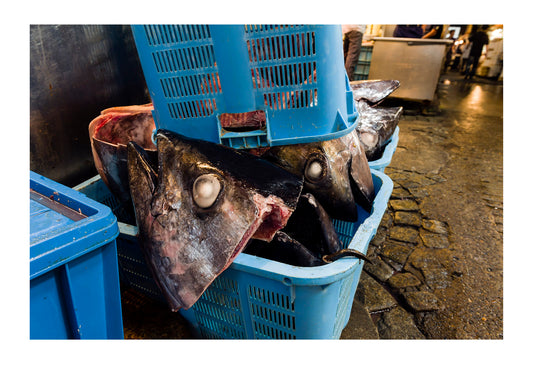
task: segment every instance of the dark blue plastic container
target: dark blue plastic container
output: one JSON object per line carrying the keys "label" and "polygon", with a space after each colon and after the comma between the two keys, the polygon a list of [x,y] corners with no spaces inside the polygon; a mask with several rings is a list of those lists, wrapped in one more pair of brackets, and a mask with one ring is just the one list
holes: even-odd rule
{"label": "dark blue plastic container", "polygon": [[72,189],[30,171],[30,339],[123,339],[123,330],[116,246],[116,239],[119,233],[116,217],[109,208]]}

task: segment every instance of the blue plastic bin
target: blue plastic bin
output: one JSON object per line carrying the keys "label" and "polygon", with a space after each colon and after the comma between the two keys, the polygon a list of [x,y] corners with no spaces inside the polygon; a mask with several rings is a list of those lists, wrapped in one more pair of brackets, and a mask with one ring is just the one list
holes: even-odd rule
{"label": "blue plastic bin", "polygon": [[358,62],[371,62],[373,47],[374,46],[361,46],[360,54],[359,57]]}
{"label": "blue plastic bin", "polygon": [[[157,129],[164,128],[186,136],[222,144],[235,148],[251,148],[311,142],[336,138],[349,133],[355,126],[357,114],[344,66],[341,25],[132,25],[133,34],[148,89],[154,105],[154,119]],[[220,119],[227,114],[239,114],[260,111],[266,122],[260,129],[240,132],[223,128]]]}
{"label": "blue plastic bin", "polygon": [[30,339],[123,339],[123,331],[116,246],[116,239],[119,233],[116,218],[109,208],[72,189],[30,171]]}
{"label": "blue plastic bin", "polygon": [[397,126],[396,129],[391,137],[390,141],[389,141],[384,150],[382,155],[379,159],[372,161],[368,161],[370,168],[379,171],[384,172],[385,168],[389,165],[396,150],[398,144],[399,138],[399,131],[401,130]]}
{"label": "blue plastic bin", "polygon": [[363,80],[367,80],[368,78],[371,61],[372,52],[373,50],[373,46],[361,46],[361,49],[357,65],[356,64],[354,75],[353,81]]}
{"label": "blue plastic bin", "polygon": [[[345,258],[320,267],[296,267],[250,255],[241,252],[228,269],[221,274],[189,310],[180,310],[181,314],[191,325],[197,336],[204,338],[269,339],[338,339],[349,319],[353,300],[364,262],[354,258]],[[393,186],[392,180],[380,171],[371,171],[377,195],[370,213],[359,207],[359,221],[354,223],[334,220],[335,226],[344,246],[366,253],[369,244],[376,232],[386,208]],[[135,236],[136,228],[130,225],[119,223],[121,233],[118,239],[118,253],[122,276],[135,289],[157,299],[164,300],[146,265]],[[102,194],[106,186],[97,178],[78,185],[77,190]],[[91,189],[94,185],[103,186],[102,189]],[[103,197],[96,200],[107,200]]]}

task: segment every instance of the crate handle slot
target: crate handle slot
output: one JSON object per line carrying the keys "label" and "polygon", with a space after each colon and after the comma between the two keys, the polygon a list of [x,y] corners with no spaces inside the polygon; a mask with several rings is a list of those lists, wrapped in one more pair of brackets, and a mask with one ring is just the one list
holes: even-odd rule
{"label": "crate handle slot", "polygon": [[233,132],[245,132],[259,130],[266,130],[266,115],[265,111],[261,110],[255,110],[247,112],[239,113],[223,113],[218,115],[218,120],[222,129],[226,131]]}

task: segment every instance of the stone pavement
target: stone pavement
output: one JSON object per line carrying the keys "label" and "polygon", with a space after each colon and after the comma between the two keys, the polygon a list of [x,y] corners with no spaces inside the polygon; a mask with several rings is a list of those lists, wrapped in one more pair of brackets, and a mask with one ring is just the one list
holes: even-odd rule
{"label": "stone pavement", "polygon": [[368,254],[374,264],[365,263],[349,322],[340,339],[503,339],[503,134],[502,83],[466,83],[453,77],[440,80],[437,111],[430,116],[424,116],[420,110],[409,108],[408,102],[399,125],[400,133],[399,145],[390,165],[385,171],[394,182],[394,189],[385,214],[376,235],[369,246]]}
{"label": "stone pavement", "polygon": [[442,221],[430,218],[419,204],[420,198],[428,194],[425,187],[443,181],[442,177],[435,175],[426,176],[389,169],[387,173],[395,183],[388,207],[379,228],[368,249],[368,255],[373,263],[365,263],[356,295],[353,314],[350,321],[360,321],[360,317],[369,318],[360,329],[361,335],[344,331],[341,338],[380,339],[424,339],[423,326],[417,325],[429,313],[444,309],[442,301],[435,295],[434,291],[449,286],[453,280],[461,276],[462,272],[448,249],[450,245],[448,225]]}

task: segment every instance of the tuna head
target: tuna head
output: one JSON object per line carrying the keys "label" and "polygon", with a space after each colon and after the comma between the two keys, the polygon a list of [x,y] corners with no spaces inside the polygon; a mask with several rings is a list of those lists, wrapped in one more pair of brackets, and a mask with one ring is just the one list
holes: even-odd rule
{"label": "tuna head", "polygon": [[349,83],[352,91],[355,102],[365,101],[373,106],[380,103],[400,86],[400,82],[397,80],[363,80],[359,81],[354,81]]}
{"label": "tuna head", "polygon": [[374,199],[374,190],[372,178],[367,159],[359,140],[353,132],[340,138],[325,141],[303,144],[270,147],[262,156],[266,159],[293,173],[304,177],[304,190],[314,195],[331,217],[343,220],[352,221],[357,220],[357,203],[369,211]]}
{"label": "tuna head", "polygon": [[296,207],[303,184],[302,179],[261,159],[250,154],[205,141],[189,139],[169,131],[159,130],[157,137],[158,161],[157,173],[151,166],[144,150],[134,143],[128,144],[128,163],[129,181],[139,232],[139,236],[145,257],[155,279],[173,311],[190,308],[218,275],[226,269],[252,238],[270,241],[278,229],[284,227],[289,217]]}
{"label": "tuna head", "polygon": [[372,161],[381,157],[383,149],[392,136],[398,124],[403,111],[403,107],[392,107],[388,108],[378,107],[372,107],[364,101],[360,101],[356,103],[359,114],[359,119],[358,124],[354,132],[358,135],[368,160]]}
{"label": "tuna head", "polygon": [[95,166],[102,179],[109,189],[121,202],[127,208],[131,208],[131,199],[128,184],[127,161],[127,144],[132,140],[144,148],[152,159],[156,158],[156,147],[151,140],[152,131],[156,128],[151,112],[154,107],[150,104],[140,105],[108,108],[102,111],[100,115],[89,124],[89,133],[93,158]]}

